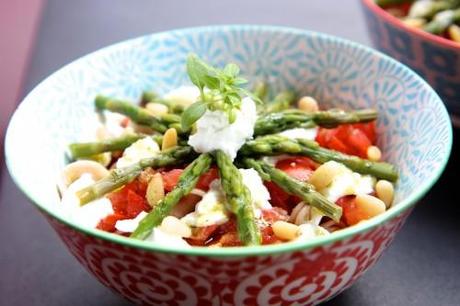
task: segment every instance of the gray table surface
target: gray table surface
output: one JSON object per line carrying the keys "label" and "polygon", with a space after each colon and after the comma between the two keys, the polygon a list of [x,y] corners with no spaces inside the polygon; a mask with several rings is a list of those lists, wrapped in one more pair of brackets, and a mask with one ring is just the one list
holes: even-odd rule
{"label": "gray table surface", "polygon": [[[25,88],[26,93],[51,72],[79,56],[114,42],[148,33],[176,28],[213,24],[227,24],[236,23],[284,25],[325,32],[344,37],[365,44],[369,44],[358,1],[344,0],[274,1],[270,0],[244,1],[237,0],[227,1],[155,1],[91,0],[77,1],[49,0],[45,9]],[[459,166],[458,156],[460,149],[455,143],[448,169],[432,191],[421,201],[408,221],[380,261],[349,289],[331,301],[326,305],[460,305],[460,223],[456,217],[460,215],[459,194],[454,192],[454,182],[458,182],[457,170]],[[127,305],[126,301],[115,295],[90,276],[68,252],[45,220],[14,185],[3,166],[0,189],[0,305]],[[459,137],[458,130],[454,136]]]}

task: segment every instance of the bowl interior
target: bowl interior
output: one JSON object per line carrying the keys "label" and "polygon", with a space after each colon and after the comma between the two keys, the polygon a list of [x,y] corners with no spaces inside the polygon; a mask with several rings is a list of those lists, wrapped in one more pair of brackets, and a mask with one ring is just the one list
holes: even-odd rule
{"label": "bowl interior", "polygon": [[[308,94],[317,98],[323,107],[340,107],[348,109],[367,107],[378,108],[380,115],[378,122],[379,145],[383,148],[385,159],[397,165],[400,171],[395,207],[369,223],[344,231],[345,235],[374,226],[406,209],[427,191],[440,175],[448,159],[451,145],[451,127],[445,108],[437,95],[421,78],[401,64],[377,52],[350,42],[321,34],[292,29],[263,26],[222,26],[181,30],[144,36],[108,47],[77,60],[54,73],[35,88],[24,100],[14,115],[9,127],[6,140],[6,154],[8,167],[15,181],[31,200],[48,213],[60,219],[59,204],[55,182],[60,170],[66,163],[65,153],[67,145],[71,142],[81,140],[81,132],[95,120],[93,100],[97,93],[130,99],[136,101],[143,90],[153,89],[162,94],[183,84],[189,84],[185,69],[185,59],[189,52],[195,52],[213,64],[222,65],[231,61],[239,65],[244,76],[251,81],[260,79],[268,80],[274,92],[286,88],[292,88],[303,94]],[[92,230],[85,231],[109,239],[128,239]],[[130,242],[140,247],[157,248],[138,241]],[[310,243],[302,243],[305,248]],[[325,241],[331,238],[320,238]],[[69,224],[78,229],[77,225]]]}

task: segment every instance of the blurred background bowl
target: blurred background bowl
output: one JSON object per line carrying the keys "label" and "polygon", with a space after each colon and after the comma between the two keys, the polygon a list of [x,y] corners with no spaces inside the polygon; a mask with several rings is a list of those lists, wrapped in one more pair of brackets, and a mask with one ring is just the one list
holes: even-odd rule
{"label": "blurred background bowl", "polygon": [[[43,213],[71,252],[99,281],[137,304],[200,305],[223,304],[249,305],[294,304],[310,305],[325,301],[348,287],[378,260],[410,213],[413,206],[432,186],[440,176],[448,160],[452,142],[452,131],[448,115],[442,101],[427,83],[405,66],[386,56],[358,44],[323,34],[294,29],[266,26],[218,26],[171,31],[149,35],[119,43],[90,54],[64,67],[50,76],[29,93],[12,117],[6,136],[6,156],[8,168],[17,185]],[[99,93],[137,101],[142,91],[153,88],[161,94],[181,85],[189,83],[184,64],[188,52],[194,52],[217,66],[232,61],[241,67],[243,75],[250,80],[269,79],[274,92],[291,87],[299,93],[313,95],[324,108],[335,106],[348,109],[370,107],[378,109],[379,117],[377,128],[384,159],[396,165],[400,172],[394,207],[375,218],[330,235],[306,241],[268,246],[240,248],[195,248],[184,250],[126,238],[94,229],[87,229],[66,220],[61,213],[55,184],[57,175],[65,164],[65,151],[69,143],[77,140],[82,129],[94,116],[93,98]]]}
{"label": "blurred background bowl", "polygon": [[397,18],[388,13],[374,2],[374,0],[361,0],[369,35],[374,46],[379,50],[402,62],[410,67],[426,80],[436,91],[440,96],[446,105],[455,126],[460,127],[460,44],[442,37],[431,34],[419,29],[413,28],[406,25]]}

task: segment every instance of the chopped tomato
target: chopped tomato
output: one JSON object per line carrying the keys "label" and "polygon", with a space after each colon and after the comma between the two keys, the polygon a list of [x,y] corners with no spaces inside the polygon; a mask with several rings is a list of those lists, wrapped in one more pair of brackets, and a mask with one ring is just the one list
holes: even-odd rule
{"label": "chopped tomato", "polygon": [[150,207],[145,197],[146,196],[141,196],[131,190],[128,190],[127,195],[127,202],[126,211],[125,215],[129,218],[135,218],[140,212],[145,211],[149,211]]}
{"label": "chopped tomato", "polygon": [[172,170],[165,172],[162,173],[164,188],[167,192],[169,192],[177,185],[179,178],[183,171],[183,169],[172,169]]}
{"label": "chopped tomato", "polygon": [[310,177],[312,173],[318,166],[314,161],[307,157],[300,157],[294,156],[296,157],[292,157],[278,161],[275,167],[285,172],[292,177],[302,181],[307,181]]}
{"label": "chopped tomato", "polygon": [[366,134],[366,135],[372,144],[375,144],[376,140],[376,122],[374,121],[370,122],[364,123],[359,123],[353,124],[353,127],[359,129]]}
{"label": "chopped tomato", "polygon": [[342,207],[343,211],[342,217],[341,221],[342,221],[349,226],[356,224],[363,220],[366,220],[370,218],[367,214],[356,206],[355,195],[350,195],[352,196],[345,196],[337,200],[337,204]]}
{"label": "chopped tomato", "polygon": [[[166,172],[162,172],[162,175],[164,187],[167,192],[170,192],[177,184],[180,176],[184,170],[182,169],[173,169]],[[214,179],[218,178],[218,172],[217,168],[212,168],[202,175],[197,183],[196,188],[201,189],[206,191],[209,189],[209,185]]]}
{"label": "chopped tomato", "polygon": [[199,196],[195,194],[189,194],[185,196],[174,206],[174,207],[171,212],[171,215],[180,218],[191,212],[195,210],[195,205],[201,200],[201,196]]}
{"label": "chopped tomato", "polygon": [[210,238],[213,233],[218,229],[218,225],[210,225],[210,226],[194,228],[192,233],[192,237],[185,239],[192,245],[197,245],[202,246],[206,245],[206,243]]}
{"label": "chopped tomato", "polygon": [[284,208],[282,209],[288,210],[288,201],[290,197],[291,196],[273,182],[264,182],[264,184],[267,188],[269,192],[270,196],[270,203],[274,206]]}
{"label": "chopped tomato", "polygon": [[118,214],[115,213],[108,216],[101,220],[97,226],[98,229],[109,232],[113,232],[117,229],[115,229],[115,225],[118,220],[122,220],[127,218],[124,215]]}
{"label": "chopped tomato", "polygon": [[219,177],[218,169],[214,167],[213,167],[210,169],[202,175],[201,176],[197,183],[196,188],[207,191],[209,188],[210,183]]}
{"label": "chopped tomato", "polygon": [[370,122],[368,123],[344,124],[332,129],[322,128],[319,129],[317,136],[315,140],[323,147],[342,152],[347,154],[360,156],[361,157],[367,157],[367,151],[368,147],[375,143],[376,137],[375,126],[375,122]]}
{"label": "chopped tomato", "polygon": [[277,243],[282,241],[275,235],[271,226],[267,226],[261,230],[262,242],[263,245],[272,244]]}
{"label": "chopped tomato", "polygon": [[264,220],[270,224],[271,224],[277,221],[285,221],[288,219],[288,215],[286,211],[286,210],[283,209],[278,207],[275,207],[271,209],[263,209],[262,212],[262,216],[263,220]]}

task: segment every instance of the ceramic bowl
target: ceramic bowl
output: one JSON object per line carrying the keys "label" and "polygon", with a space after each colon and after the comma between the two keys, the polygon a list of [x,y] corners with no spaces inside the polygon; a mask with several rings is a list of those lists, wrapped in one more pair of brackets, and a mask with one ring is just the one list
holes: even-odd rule
{"label": "ceramic bowl", "polygon": [[460,44],[452,41],[426,32],[422,30],[409,27],[395,17],[391,15],[375,4],[374,0],[363,0],[361,1],[369,34],[374,46],[379,50],[402,62],[413,69],[429,83],[436,91],[444,101],[456,127],[460,127]]}
{"label": "ceramic bowl", "polygon": [[[112,45],[77,60],[54,73],[37,86],[22,102],[11,120],[6,138],[6,156],[8,168],[15,182],[44,215],[78,261],[103,284],[137,304],[172,305],[255,305],[316,304],[332,297],[348,287],[375,263],[401,227],[415,204],[431,187],[439,177],[449,157],[452,139],[451,125],[444,104],[427,83],[405,66],[386,56],[361,45],[323,34],[294,29],[266,26],[217,26],[179,30],[149,35]],[[64,153],[68,144],[77,140],[82,129],[94,116],[93,98],[99,93],[136,100],[143,90],[154,88],[161,93],[189,83],[185,70],[185,59],[189,52],[195,52],[217,66],[231,61],[238,64],[248,79],[269,79],[274,91],[289,88],[315,96],[324,107],[360,108],[373,107],[379,110],[378,130],[379,146],[384,150],[384,158],[398,167],[400,175],[396,190],[396,205],[376,218],[333,234],[308,241],[257,247],[215,248],[194,248],[187,250],[130,239],[94,229],[84,228],[66,220],[61,213],[55,184],[57,175],[66,162]]]}

